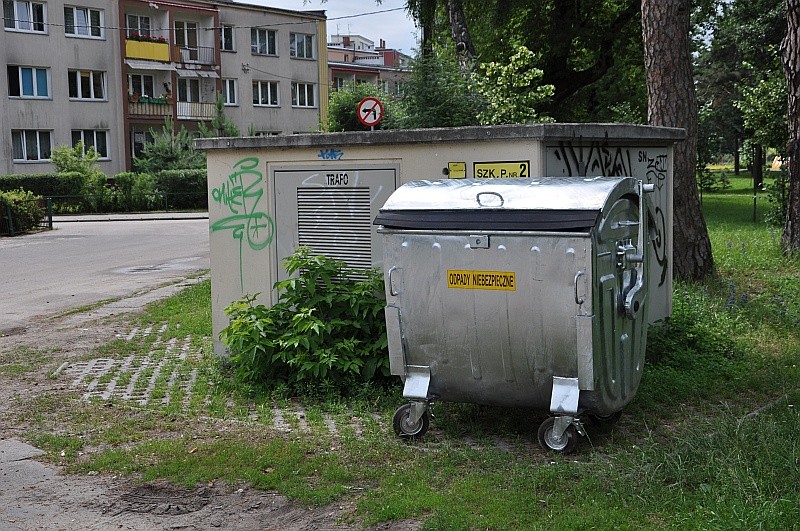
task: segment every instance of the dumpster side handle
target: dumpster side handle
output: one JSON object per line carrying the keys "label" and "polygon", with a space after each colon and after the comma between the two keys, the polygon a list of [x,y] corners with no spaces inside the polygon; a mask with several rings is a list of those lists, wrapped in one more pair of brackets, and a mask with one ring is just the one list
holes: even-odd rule
{"label": "dumpster side handle", "polygon": [[574,291],[575,303],[580,306],[585,302],[585,299],[579,295],[578,291],[579,289],[579,279],[586,274],[582,271],[578,271],[575,275],[574,280]]}
{"label": "dumpster side handle", "polygon": [[388,273],[388,277],[389,291],[391,296],[396,296],[400,293],[394,288],[393,277],[394,272],[398,270],[397,266],[392,266],[394,267],[391,267]]}

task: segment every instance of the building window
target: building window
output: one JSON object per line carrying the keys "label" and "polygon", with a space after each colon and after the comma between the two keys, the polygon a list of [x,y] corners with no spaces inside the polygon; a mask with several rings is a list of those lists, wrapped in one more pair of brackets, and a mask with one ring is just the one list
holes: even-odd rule
{"label": "building window", "polygon": [[237,83],[236,79],[223,79],[222,82],[223,95],[223,99],[224,105],[229,106],[234,106],[238,104],[237,91]]}
{"label": "building window", "polygon": [[44,3],[18,0],[3,0],[3,7],[4,27],[9,30],[46,33],[46,7]]}
{"label": "building window", "polygon": [[178,90],[177,101],[184,102],[191,102],[196,103],[200,101],[200,84],[198,79],[188,78],[178,78]]}
{"label": "building window", "polygon": [[197,28],[197,24],[193,22],[175,21],[175,45],[182,49],[182,57],[183,61],[199,61],[199,54]]}
{"label": "building window", "polygon": [[92,146],[99,155],[101,159],[109,159],[107,137],[107,132],[103,130],[90,130],[72,130],[72,146],[75,147],[82,141],[85,154]]}
{"label": "building window", "polygon": [[220,25],[220,33],[221,51],[235,51],[234,26],[230,25]]}
{"label": "building window", "polygon": [[278,82],[272,81],[254,81],[252,85],[253,89],[253,105],[260,106],[279,106],[278,89]]}
{"label": "building window", "polygon": [[308,34],[290,33],[290,57],[309,59],[314,59],[314,35]]}
{"label": "building window", "polygon": [[8,78],[9,96],[13,97],[28,98],[49,98],[49,71],[45,68],[14,66],[9,65],[7,68]]}
{"label": "building window", "polygon": [[128,14],[127,17],[127,37],[130,38],[135,35],[146,36],[151,36],[151,28],[150,17],[147,16],[133,15]]}
{"label": "building window", "polygon": [[277,55],[276,46],[276,31],[257,28],[251,28],[251,50],[253,54],[260,55]]}
{"label": "building window", "polygon": [[64,6],[65,26],[65,34],[73,36],[91,38],[103,38],[103,12],[100,10],[81,7]]}
{"label": "building window", "polygon": [[84,71],[70,70],[68,73],[69,97],[73,99],[94,100],[105,100],[105,79],[104,72],[92,71]]}
{"label": "building window", "polygon": [[154,90],[154,78],[152,75],[140,74],[128,74],[128,90],[131,95],[136,94],[140,95],[140,96],[155,97]]}
{"label": "building window", "polygon": [[297,107],[315,107],[315,92],[313,84],[303,83],[292,83],[292,106]]}
{"label": "building window", "polygon": [[13,157],[14,161],[46,161],[50,159],[51,153],[51,132],[44,130],[12,130],[12,135]]}

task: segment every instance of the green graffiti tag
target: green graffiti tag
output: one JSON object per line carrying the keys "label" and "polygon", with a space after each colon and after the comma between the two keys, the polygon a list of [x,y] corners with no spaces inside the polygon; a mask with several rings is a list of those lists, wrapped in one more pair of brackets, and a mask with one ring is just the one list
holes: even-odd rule
{"label": "green graffiti tag", "polygon": [[275,232],[275,225],[273,220],[266,212],[258,210],[264,191],[262,186],[263,174],[258,170],[259,160],[254,157],[247,157],[236,163],[233,168],[235,170],[221,186],[212,190],[211,195],[213,200],[218,204],[228,208],[231,214],[212,223],[210,229],[212,233],[218,231],[231,230],[233,238],[239,240],[239,253],[240,281],[241,289],[244,290],[243,279],[244,274],[242,254],[245,240],[250,249],[257,251],[262,250],[268,246],[273,240]]}

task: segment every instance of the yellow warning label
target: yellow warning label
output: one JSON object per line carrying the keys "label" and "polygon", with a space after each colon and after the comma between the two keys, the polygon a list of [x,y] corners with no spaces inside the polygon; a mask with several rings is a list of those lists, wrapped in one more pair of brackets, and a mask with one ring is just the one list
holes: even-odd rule
{"label": "yellow warning label", "polygon": [[460,270],[447,270],[447,276],[448,288],[463,289],[499,290],[516,291],[516,272],[486,271]]}
{"label": "yellow warning label", "polygon": [[530,161],[509,161],[507,162],[474,162],[474,174],[475,178],[526,178],[530,177]]}
{"label": "yellow warning label", "polygon": [[452,179],[461,179],[466,178],[466,162],[448,162],[448,177]]}

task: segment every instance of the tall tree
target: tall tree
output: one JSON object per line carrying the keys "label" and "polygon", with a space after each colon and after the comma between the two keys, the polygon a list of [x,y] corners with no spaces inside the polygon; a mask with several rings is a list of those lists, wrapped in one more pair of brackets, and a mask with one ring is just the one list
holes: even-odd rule
{"label": "tall tree", "polygon": [[787,154],[789,158],[789,190],[787,204],[787,215],[782,240],[783,247],[786,252],[792,254],[800,254],[800,0],[786,0],[787,22],[787,32],[782,44],[781,54],[788,90],[788,127],[789,139],[787,147]]}
{"label": "tall tree", "polygon": [[697,129],[698,109],[692,73],[690,50],[690,0],[642,0],[642,23],[644,46],[644,54],[648,93],[648,124],[684,128],[688,138],[675,146],[673,169],[674,182],[673,271],[677,278],[699,280],[713,272],[713,257],[707,229],[700,207],[695,169],[697,154]]}

